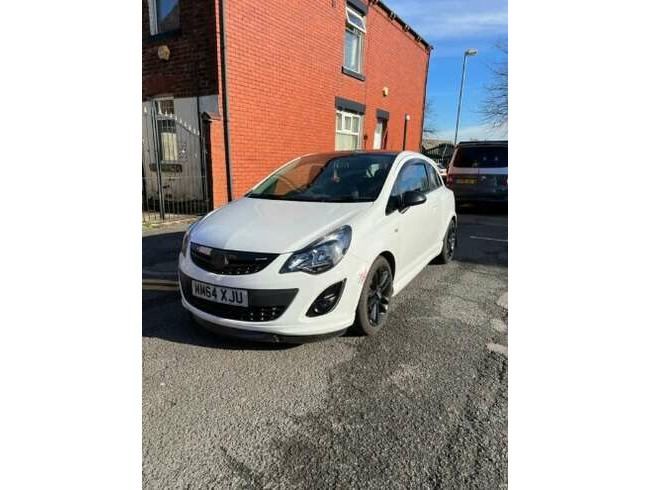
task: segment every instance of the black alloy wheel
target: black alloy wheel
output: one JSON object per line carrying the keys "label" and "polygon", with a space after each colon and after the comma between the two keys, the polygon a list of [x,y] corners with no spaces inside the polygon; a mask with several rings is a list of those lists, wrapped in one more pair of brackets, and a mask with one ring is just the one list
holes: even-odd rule
{"label": "black alloy wheel", "polygon": [[455,250],[457,246],[457,228],[456,221],[453,217],[450,222],[446,233],[443,242],[443,248],[440,254],[436,257],[435,262],[445,264],[451,261],[453,257]]}
{"label": "black alloy wheel", "polygon": [[357,327],[363,334],[370,335],[376,334],[384,325],[386,321],[389,305],[393,292],[393,281],[392,272],[389,264],[385,258],[380,255],[375,261],[371,267],[366,278],[357,310]]}

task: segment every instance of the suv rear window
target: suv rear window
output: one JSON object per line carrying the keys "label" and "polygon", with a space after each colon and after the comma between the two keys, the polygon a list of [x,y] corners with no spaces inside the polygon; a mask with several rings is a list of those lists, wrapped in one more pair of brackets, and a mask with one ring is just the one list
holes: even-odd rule
{"label": "suv rear window", "polygon": [[497,168],[508,167],[508,150],[507,146],[473,146],[465,147],[461,146],[458,149],[452,166],[466,168]]}

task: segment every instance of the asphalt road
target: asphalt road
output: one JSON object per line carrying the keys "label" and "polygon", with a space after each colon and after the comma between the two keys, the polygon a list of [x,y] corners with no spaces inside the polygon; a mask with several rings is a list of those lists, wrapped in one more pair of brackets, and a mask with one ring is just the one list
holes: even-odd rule
{"label": "asphalt road", "polygon": [[505,488],[507,484],[507,212],[493,209],[485,211],[469,208],[459,213],[459,244],[455,261],[447,265],[430,265],[393,300],[388,323],[379,336],[367,338],[350,335],[319,343],[290,347],[225,340],[196,328],[180,305],[177,290],[164,281],[172,274],[183,232],[178,229],[143,238],[143,488],[440,488]]}

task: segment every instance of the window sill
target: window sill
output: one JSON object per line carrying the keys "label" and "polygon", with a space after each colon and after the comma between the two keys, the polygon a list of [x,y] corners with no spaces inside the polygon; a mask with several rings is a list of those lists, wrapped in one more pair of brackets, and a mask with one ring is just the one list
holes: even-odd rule
{"label": "window sill", "polygon": [[146,37],[142,40],[148,43],[153,43],[173,38],[180,37],[182,33],[181,28],[167,31]]}
{"label": "window sill", "polygon": [[365,76],[361,74],[349,69],[345,67],[342,67],[342,73],[352,77],[361,81],[365,81]]}

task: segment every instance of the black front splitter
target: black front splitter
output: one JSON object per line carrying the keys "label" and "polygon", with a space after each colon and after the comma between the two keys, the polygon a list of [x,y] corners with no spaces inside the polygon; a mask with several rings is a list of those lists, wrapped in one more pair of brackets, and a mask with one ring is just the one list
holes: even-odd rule
{"label": "black front splitter", "polygon": [[202,327],[209,331],[222,336],[232,338],[258,342],[300,344],[320,341],[340,336],[346,332],[348,328],[324,334],[299,336],[297,335],[284,335],[233,328],[215,324],[202,319],[192,314],[193,319]]}

